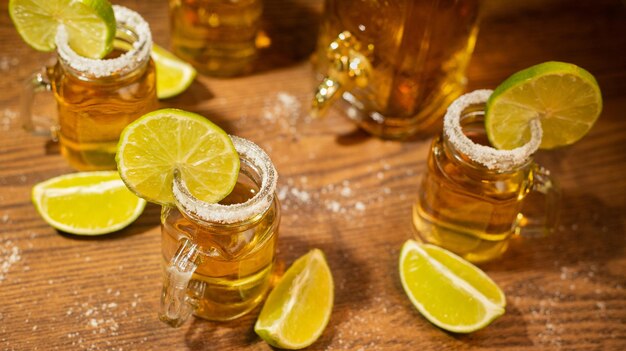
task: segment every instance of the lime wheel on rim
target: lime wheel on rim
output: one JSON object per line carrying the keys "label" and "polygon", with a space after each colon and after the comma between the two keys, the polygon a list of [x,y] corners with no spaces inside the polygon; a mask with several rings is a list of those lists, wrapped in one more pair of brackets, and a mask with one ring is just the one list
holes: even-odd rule
{"label": "lime wheel on rim", "polygon": [[175,204],[172,191],[174,172],[178,171],[192,195],[205,202],[215,203],[223,199],[233,190],[239,175],[239,156],[229,136],[219,127],[198,114],[176,109],[162,109],[148,113],[130,124],[122,131],[116,156],[118,170],[122,179],[131,191],[149,201],[160,204],[169,205]]}
{"label": "lime wheel on rim", "polygon": [[112,5],[106,0],[9,0],[9,14],[18,32],[27,44],[39,51],[53,51],[56,47],[55,38],[59,25],[65,26],[69,37],[69,44],[75,52],[84,57],[96,59],[103,58],[112,50],[114,38],[116,33],[116,23]]}
{"label": "lime wheel on rim", "polygon": [[530,120],[536,119],[540,121],[543,133],[540,149],[549,149],[572,144],[587,134],[599,116],[602,109],[602,99],[600,89],[594,77],[587,71],[575,65],[561,62],[545,62],[515,73],[496,88],[487,103],[485,122],[486,131],[491,144],[498,149],[514,149],[527,143],[530,139]]}

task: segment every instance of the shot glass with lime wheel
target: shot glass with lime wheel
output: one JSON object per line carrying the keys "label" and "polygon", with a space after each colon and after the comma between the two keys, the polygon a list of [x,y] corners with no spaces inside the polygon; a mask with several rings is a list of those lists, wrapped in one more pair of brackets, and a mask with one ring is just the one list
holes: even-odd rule
{"label": "shot glass with lime wheel", "polygon": [[228,135],[218,127],[199,115],[175,109],[165,109],[151,112],[129,125],[122,133],[117,156],[118,168],[121,177],[130,190],[146,200],[162,205],[162,259],[164,271],[160,319],[171,326],[179,326],[192,314],[210,320],[230,320],[246,314],[261,302],[270,285],[280,218],[280,208],[275,193],[277,173],[268,155],[255,144],[244,139]]}
{"label": "shot glass with lime wheel", "polygon": [[[115,169],[115,152],[121,131],[131,122],[157,107],[156,77],[154,64],[150,57],[152,42],[151,33],[148,25],[139,14],[121,6],[111,6],[107,0],[44,0],[32,1],[11,0],[9,4],[10,14],[17,29],[24,40],[34,48],[43,51],[56,51],[56,64],[33,75],[23,90],[21,108],[21,117],[27,130],[49,134],[59,140],[61,152],[73,168],[80,170],[96,170]],[[58,113],[56,120],[34,120],[31,111],[34,94],[41,91],[52,91],[56,100]]]}
{"label": "shot glass with lime wheel", "polygon": [[417,235],[421,240],[444,247],[473,262],[484,262],[498,257],[507,249],[511,236],[518,234],[533,236],[549,234],[554,228],[559,213],[560,192],[549,172],[535,163],[531,157],[540,148],[549,149],[574,143],[587,133],[601,112],[602,102],[599,87],[591,74],[575,65],[558,62],[548,62],[528,68],[511,76],[494,91],[478,90],[460,97],[450,105],[444,118],[444,132],[433,141],[428,161],[428,169],[422,180],[417,202],[413,207],[413,223]]}

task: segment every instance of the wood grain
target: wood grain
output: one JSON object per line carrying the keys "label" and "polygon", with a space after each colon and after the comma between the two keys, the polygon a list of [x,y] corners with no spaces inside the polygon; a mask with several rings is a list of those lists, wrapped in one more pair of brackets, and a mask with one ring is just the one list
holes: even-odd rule
{"label": "wood grain", "polygon": [[[487,328],[470,335],[452,335],[434,327],[419,315],[401,290],[396,264],[401,244],[412,236],[410,213],[428,150],[429,138],[400,142],[383,141],[367,136],[333,110],[326,120],[312,121],[305,116],[314,83],[310,62],[321,5],[319,1],[266,1],[266,28],[274,42],[254,76],[225,80],[200,77],[185,94],[162,104],[205,114],[229,132],[258,142],[271,156],[280,174],[279,191],[284,191],[278,260],[285,267],[313,247],[320,247],[327,255],[336,283],[336,302],[329,326],[312,350],[626,350],[626,147],[626,11],[621,1],[533,1],[510,7],[498,1],[489,1],[473,60],[468,68],[469,89],[492,88],[516,70],[547,60],[563,60],[581,65],[597,76],[605,98],[603,114],[588,136],[574,146],[538,154],[538,161],[553,172],[564,191],[561,226],[555,235],[546,239],[516,240],[503,259],[481,266],[507,294],[507,313]],[[21,84],[31,72],[48,62],[52,55],[34,52],[21,41],[7,16],[7,0],[0,7],[0,270],[0,350],[270,350],[251,330],[259,310],[230,323],[215,323],[194,319],[180,329],[171,329],[157,320],[161,279],[160,260],[159,207],[150,205],[136,223],[119,233],[96,238],[84,238],[58,233],[40,219],[30,201],[30,190],[35,183],[71,171],[52,142],[19,130],[16,118]],[[141,12],[151,25],[156,43],[167,47],[169,40],[166,1],[115,1]],[[38,100],[36,115],[54,114],[54,103],[46,96]],[[295,97],[301,107],[280,104],[279,93]]]}

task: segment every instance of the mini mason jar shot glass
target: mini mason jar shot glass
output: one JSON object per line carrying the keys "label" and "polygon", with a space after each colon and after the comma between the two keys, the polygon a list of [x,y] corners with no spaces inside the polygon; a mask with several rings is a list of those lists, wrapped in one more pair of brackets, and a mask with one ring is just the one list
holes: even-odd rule
{"label": "mini mason jar shot glass", "polygon": [[[150,57],[152,41],[149,25],[139,14],[121,6],[113,6],[117,25],[113,51],[103,59],[91,59],[78,55],[70,46],[67,32],[64,27],[60,26],[56,36],[57,63],[32,76],[25,87],[22,95],[21,110],[22,124],[27,130],[45,134],[52,134],[52,138],[59,141],[61,152],[72,167],[78,170],[103,170],[116,168],[115,155],[120,134],[127,125],[144,114],[153,110],[157,105],[155,66]],[[56,101],[58,114],[56,120],[35,121],[31,113],[34,94],[42,91],[52,91]]]}
{"label": "mini mason jar shot glass", "polygon": [[426,173],[422,180],[417,202],[413,207],[413,224],[419,239],[448,249],[473,262],[482,262],[497,258],[506,251],[511,237],[517,234],[536,236],[548,234],[554,229],[559,215],[560,192],[548,172],[533,161],[532,156],[541,143],[542,132],[540,122],[536,120],[531,122],[531,138],[527,144],[512,150],[500,150],[490,147],[484,127],[484,106],[492,92],[491,90],[478,90],[459,97],[450,105],[444,118],[444,130],[441,136],[435,138],[430,149]]}
{"label": "mini mason jar shot glass", "polygon": [[160,320],[174,327],[182,325],[191,313],[205,319],[223,321],[235,319],[249,312],[261,302],[270,286],[280,219],[280,208],[275,192],[277,181],[277,173],[269,157],[260,147],[244,139],[231,136],[235,147],[240,156],[240,174],[234,190],[221,203],[213,204],[200,201],[189,192],[185,183],[178,175],[174,176],[173,190],[176,206],[163,206],[161,217],[162,229],[162,251],[164,267],[164,279],[161,300]]}
{"label": "mini mason jar shot glass", "polygon": [[257,42],[263,9],[263,0],[169,0],[169,7],[172,49],[175,54],[191,64],[202,73],[210,76],[227,77],[244,75],[252,72],[257,55]]}

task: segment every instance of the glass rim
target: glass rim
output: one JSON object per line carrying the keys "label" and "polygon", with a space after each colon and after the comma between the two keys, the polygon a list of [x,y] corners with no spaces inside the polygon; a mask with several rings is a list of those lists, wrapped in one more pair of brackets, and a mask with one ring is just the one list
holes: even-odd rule
{"label": "glass rim", "polygon": [[449,142],[459,151],[468,157],[473,161],[491,170],[502,171],[509,171],[527,164],[531,156],[540,147],[542,136],[542,131],[540,121],[536,119],[530,122],[531,139],[525,144],[517,148],[509,150],[501,150],[488,146],[475,143],[464,134],[461,125],[461,116],[464,110],[472,105],[482,104],[486,103],[493,91],[486,89],[481,89],[465,94],[454,100],[448,108],[444,118],[444,124],[443,131]]}
{"label": "glass rim", "polygon": [[259,175],[261,181],[260,188],[253,197],[242,203],[227,205],[205,202],[192,195],[185,182],[177,172],[174,176],[173,187],[173,195],[180,210],[206,222],[224,224],[232,224],[242,222],[258,214],[265,213],[273,203],[277,184],[278,174],[271,160],[265,151],[249,140],[231,135],[230,137],[241,158],[249,161]]}
{"label": "glass rim", "polygon": [[113,5],[116,22],[116,32],[121,26],[125,26],[137,35],[137,40],[132,43],[132,49],[115,58],[107,59],[93,59],[82,56],[78,54],[70,47],[68,35],[67,31],[63,25],[59,25],[56,35],[55,40],[57,48],[57,52],[61,59],[76,71],[90,75],[99,78],[110,76],[116,73],[125,73],[133,70],[141,63],[145,61],[149,57],[152,45],[152,38],[150,28],[147,22],[142,18],[140,14],[123,6]]}

